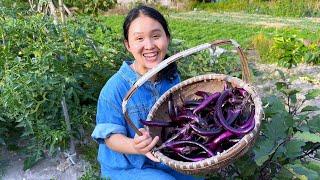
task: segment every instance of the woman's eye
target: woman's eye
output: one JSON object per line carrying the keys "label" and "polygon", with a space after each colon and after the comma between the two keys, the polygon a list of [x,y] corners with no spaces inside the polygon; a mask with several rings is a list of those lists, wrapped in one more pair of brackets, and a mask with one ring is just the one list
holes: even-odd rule
{"label": "woman's eye", "polygon": [[141,41],[144,39],[141,37],[137,37],[136,40]]}
{"label": "woman's eye", "polygon": [[154,35],[153,38],[159,38],[161,36],[159,35]]}

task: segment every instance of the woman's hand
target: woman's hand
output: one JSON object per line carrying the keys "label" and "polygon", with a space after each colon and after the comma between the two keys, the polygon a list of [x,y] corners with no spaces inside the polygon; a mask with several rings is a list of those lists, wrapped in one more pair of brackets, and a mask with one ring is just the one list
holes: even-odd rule
{"label": "woman's hand", "polygon": [[139,136],[136,134],[133,140],[133,147],[139,154],[143,154],[149,158],[151,160],[157,162],[159,162],[159,160],[152,155],[150,151],[157,143],[159,139],[159,138],[157,135],[153,140],[149,133],[144,128],[140,128],[139,131],[144,135],[140,136]]}

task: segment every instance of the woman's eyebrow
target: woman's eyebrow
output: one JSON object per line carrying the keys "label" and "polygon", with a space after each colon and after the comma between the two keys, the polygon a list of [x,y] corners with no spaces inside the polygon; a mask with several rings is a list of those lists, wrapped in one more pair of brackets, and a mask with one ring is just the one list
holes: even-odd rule
{"label": "woman's eyebrow", "polygon": [[150,32],[161,32],[161,30],[159,29],[155,29]]}
{"label": "woman's eyebrow", "polygon": [[144,33],[141,32],[134,32],[133,35],[140,35]]}
{"label": "woman's eyebrow", "polygon": [[[159,29],[154,29],[150,31],[152,32],[151,33],[157,32],[161,32],[161,30]],[[145,34],[143,32],[134,32],[133,35],[138,35]]]}

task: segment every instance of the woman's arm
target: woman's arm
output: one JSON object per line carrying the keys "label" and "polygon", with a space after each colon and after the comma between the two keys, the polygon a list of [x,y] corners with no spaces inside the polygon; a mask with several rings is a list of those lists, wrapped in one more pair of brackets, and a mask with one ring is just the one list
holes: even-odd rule
{"label": "woman's arm", "polygon": [[154,161],[158,161],[150,152],[151,149],[155,146],[159,139],[158,135],[156,137],[152,139],[150,135],[146,130],[142,128],[143,129],[139,129],[143,134],[142,136],[138,136],[136,135],[133,139],[121,134],[114,134],[107,138],[105,140],[106,145],[111,149],[118,152],[126,154],[141,154],[145,155],[149,158]]}

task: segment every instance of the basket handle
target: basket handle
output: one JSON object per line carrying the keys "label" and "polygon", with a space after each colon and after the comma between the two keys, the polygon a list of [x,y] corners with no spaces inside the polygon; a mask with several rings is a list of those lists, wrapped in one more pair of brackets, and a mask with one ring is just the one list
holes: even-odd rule
{"label": "basket handle", "polygon": [[211,43],[206,43],[180,52],[164,60],[155,67],[153,68],[138,79],[127,93],[122,103],[122,110],[126,120],[130,127],[140,136],[142,136],[142,134],[138,129],[133,123],[129,117],[126,106],[128,102],[128,101],[137,89],[142,85],[149,79],[157,73],[169,65],[177,60],[190,55],[197,52],[210,48],[214,48],[214,47],[222,45],[231,44],[236,48],[237,52],[239,55],[241,60],[242,72],[242,78],[246,83],[250,82],[250,76],[248,64],[247,59],[244,54],[242,49],[241,49],[239,44],[234,40],[230,39],[231,40],[218,40],[214,41]]}

